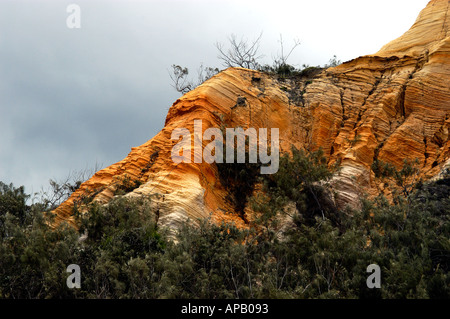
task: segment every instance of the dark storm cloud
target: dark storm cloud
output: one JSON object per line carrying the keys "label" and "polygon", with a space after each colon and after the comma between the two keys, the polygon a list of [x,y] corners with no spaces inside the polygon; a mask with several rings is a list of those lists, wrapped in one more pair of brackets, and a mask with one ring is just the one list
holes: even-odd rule
{"label": "dark storm cloud", "polygon": [[150,45],[146,46],[123,20],[123,16],[97,2],[97,6],[80,3],[83,10],[83,24],[81,29],[73,30],[67,28],[65,22],[67,15],[65,11],[67,3],[48,2],[2,2],[0,17],[1,40],[0,45],[0,125],[0,180],[26,185],[29,191],[36,191],[50,178],[63,178],[72,170],[79,170],[97,163],[108,165],[123,158],[132,147],[143,143],[157,133],[163,125],[167,108],[177,96],[168,83],[167,66],[155,72],[154,63],[158,63],[158,53]]}

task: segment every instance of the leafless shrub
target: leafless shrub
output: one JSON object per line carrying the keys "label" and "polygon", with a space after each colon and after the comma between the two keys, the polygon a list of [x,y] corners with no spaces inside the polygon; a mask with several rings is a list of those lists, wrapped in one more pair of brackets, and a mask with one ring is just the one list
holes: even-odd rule
{"label": "leafless shrub", "polygon": [[277,70],[278,70],[288,65],[287,61],[295,49],[301,44],[299,40],[298,39],[294,39],[294,43],[290,50],[285,53],[285,49],[282,36],[280,33],[280,41],[279,39],[280,47],[280,52],[278,56],[277,57],[273,57],[273,67]]}
{"label": "leafless shrub", "polygon": [[262,35],[262,31],[257,39],[249,43],[248,40],[241,38],[239,41],[236,36],[237,35],[232,34],[229,38],[229,44],[230,46],[227,50],[222,43],[216,43],[216,47],[219,52],[218,58],[223,61],[223,65],[226,67],[239,67],[251,69],[257,69],[259,65],[258,60],[264,56],[262,55],[258,55],[258,52]]}
{"label": "leafless shrub", "polygon": [[41,203],[49,210],[53,210],[70,197],[70,195],[74,192],[80,187],[82,183],[88,179],[100,169],[100,165],[96,163],[94,168],[77,171],[70,172],[67,177],[61,180],[57,181],[53,179],[49,179],[49,186],[47,189],[43,189],[39,192],[34,194],[36,200],[37,198],[37,202]]}

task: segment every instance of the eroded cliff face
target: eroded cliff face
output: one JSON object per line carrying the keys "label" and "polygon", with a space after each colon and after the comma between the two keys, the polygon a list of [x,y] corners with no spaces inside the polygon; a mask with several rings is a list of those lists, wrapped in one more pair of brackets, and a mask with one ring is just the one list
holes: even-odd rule
{"label": "eroded cliff face", "polygon": [[[323,147],[330,164],[341,161],[341,171],[334,179],[334,187],[339,195],[336,199],[339,205],[359,206],[362,193],[373,195],[383,192],[388,195],[390,191],[375,175],[371,168],[375,160],[391,163],[398,168],[402,167],[404,159],[419,159],[420,177],[430,179],[439,174],[450,158],[450,21],[449,14],[450,0],[432,0],[421,13],[410,30],[372,55],[364,56],[323,71],[313,79],[282,79],[253,70],[230,68],[218,74],[175,102],[169,110],[164,127],[156,136],[141,146],[133,148],[125,159],[98,172],[81,186],[70,198],[56,209],[56,222],[66,221],[73,223],[73,205],[89,192],[97,202],[106,203],[113,198],[124,179],[134,182],[139,181],[140,186],[128,192],[125,196],[150,198],[157,214],[158,224],[175,228],[182,220],[210,217],[216,221],[226,220],[244,226],[244,218],[233,211],[233,205],[226,200],[227,191],[220,183],[216,165],[205,163],[174,163],[171,157],[172,147],[179,142],[170,138],[175,128],[187,128],[193,137],[195,120],[202,120],[202,132],[211,127],[221,127],[226,123],[227,127],[258,128],[279,128],[281,152],[289,151],[291,146],[313,150]],[[211,141],[203,140],[203,147]]]}

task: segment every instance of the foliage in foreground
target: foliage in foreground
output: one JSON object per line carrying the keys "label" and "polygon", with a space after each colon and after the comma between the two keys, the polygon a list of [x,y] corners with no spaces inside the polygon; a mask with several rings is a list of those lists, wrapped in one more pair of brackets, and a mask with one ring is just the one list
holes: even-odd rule
{"label": "foliage in foreground", "polygon": [[[0,298],[450,298],[450,225],[448,213],[450,209],[450,179],[444,179],[428,184],[419,184],[411,193],[397,195],[391,204],[382,196],[373,201],[365,201],[361,211],[338,211],[331,203],[330,194],[326,192],[326,182],[330,175],[326,170],[320,153],[307,154],[294,150],[293,157],[282,158],[279,173],[264,181],[265,200],[253,198],[260,217],[247,229],[239,229],[229,224],[216,225],[204,219],[195,227],[189,221],[183,224],[176,237],[177,245],[154,223],[155,217],[147,200],[134,200],[118,197],[108,206],[91,205],[88,213],[80,217],[80,233],[89,233],[87,240],[79,241],[79,234],[71,228],[63,226],[52,230],[48,225],[48,215],[41,213],[42,207],[37,204],[28,207],[23,189],[1,184],[0,197]],[[291,225],[282,236],[276,232],[275,213],[283,213],[285,204],[294,202],[297,212],[292,217]],[[366,287],[367,267],[370,263],[381,266],[381,289],[370,289]],[[74,263],[81,266],[81,289],[68,289],[66,267]]]}

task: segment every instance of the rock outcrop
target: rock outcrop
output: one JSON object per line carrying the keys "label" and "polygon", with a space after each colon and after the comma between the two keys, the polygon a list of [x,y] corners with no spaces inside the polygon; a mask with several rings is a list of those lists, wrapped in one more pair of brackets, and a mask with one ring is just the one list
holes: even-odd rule
{"label": "rock outcrop", "polygon": [[[150,196],[161,225],[173,227],[186,218],[194,219],[211,216],[216,221],[225,220],[244,225],[244,219],[233,211],[233,205],[226,200],[227,190],[220,184],[216,165],[204,163],[174,163],[171,158],[172,147],[179,142],[170,138],[175,128],[185,128],[194,133],[194,120],[202,119],[202,132],[211,127],[219,127],[225,123],[228,127],[279,128],[281,152],[289,151],[291,145],[312,150],[322,147],[331,164],[340,161],[342,169],[334,179],[334,185],[339,195],[337,199],[339,205],[358,206],[362,194],[389,193],[389,189],[375,177],[371,165],[377,160],[389,163],[401,168],[405,159],[419,159],[420,177],[430,179],[439,174],[450,158],[450,17],[450,0],[432,0],[420,14],[414,25],[402,36],[386,45],[376,54],[360,57],[323,71],[312,79],[285,79],[248,69],[230,68],[216,75],[175,102],[169,110],[164,127],[156,136],[141,146],[133,148],[125,159],[98,172],[81,186],[68,200],[55,210],[57,221],[73,222],[73,205],[89,192],[94,200],[104,204],[113,198],[125,181],[136,185],[125,196]],[[203,141],[203,147],[210,142]]]}

